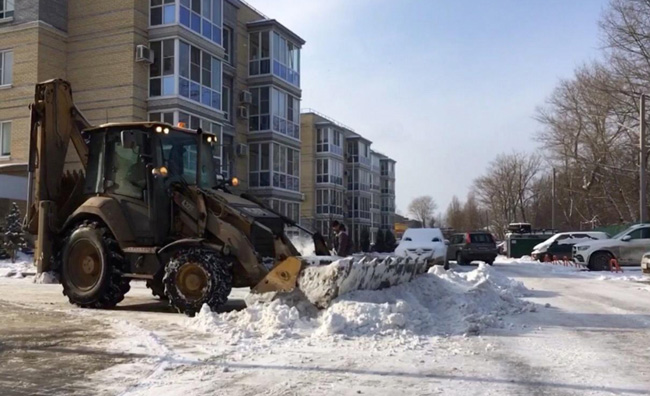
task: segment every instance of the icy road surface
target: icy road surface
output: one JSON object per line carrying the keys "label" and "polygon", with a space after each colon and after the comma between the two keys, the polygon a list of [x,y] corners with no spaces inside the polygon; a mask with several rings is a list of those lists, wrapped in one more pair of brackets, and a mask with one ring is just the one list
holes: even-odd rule
{"label": "icy road surface", "polygon": [[453,271],[435,271],[407,287],[397,287],[386,291],[359,293],[341,301],[317,318],[308,319],[281,304],[242,310],[244,291],[236,290],[221,315],[205,312],[193,319],[170,312],[166,305],[153,299],[141,283],[135,282],[125,301],[114,311],[83,310],[71,307],[61,294],[60,285],[33,284],[30,279],[0,278],[0,394],[5,395],[322,395],[422,395],[439,394],[468,395],[650,395],[650,286],[637,271],[620,275],[585,273],[550,265],[498,262],[493,268],[455,267]]}

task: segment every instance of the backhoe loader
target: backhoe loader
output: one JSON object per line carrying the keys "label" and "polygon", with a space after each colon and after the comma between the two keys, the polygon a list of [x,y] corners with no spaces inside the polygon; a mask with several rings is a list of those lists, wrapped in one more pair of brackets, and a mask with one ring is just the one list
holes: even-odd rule
{"label": "backhoe loader", "polygon": [[[233,287],[252,287],[252,293],[268,297],[298,292],[320,307],[326,306],[337,296],[350,290],[380,288],[407,281],[426,269],[426,264],[391,259],[379,260],[341,260],[329,265],[315,266],[306,264],[285,234],[285,226],[302,227],[268,207],[252,195],[230,193],[237,180],[218,176],[214,160],[217,137],[200,129],[194,130],[159,122],[110,123],[98,126],[91,126],[74,104],[70,83],[57,79],[37,84],[32,106],[29,149],[28,210],[24,227],[36,237],[35,260],[38,272],[53,271],[59,275],[64,294],[72,304],[88,308],[110,308],[122,301],[133,279],[145,280],[155,295],[166,298],[178,311],[193,316],[206,303],[212,310],[226,302]],[[329,251],[321,234],[314,233],[315,255],[328,257]]]}

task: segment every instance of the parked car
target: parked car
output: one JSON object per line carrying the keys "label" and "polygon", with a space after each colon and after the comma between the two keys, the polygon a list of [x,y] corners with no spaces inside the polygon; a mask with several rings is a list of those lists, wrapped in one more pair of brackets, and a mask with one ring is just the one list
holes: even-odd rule
{"label": "parked car", "polygon": [[[434,265],[446,265],[445,259],[447,247],[444,241],[443,234],[439,228],[409,228],[404,233],[399,244],[395,250],[395,255],[420,260],[429,260]],[[446,270],[449,267],[445,266]]]}
{"label": "parked car", "polygon": [[545,241],[535,246],[531,254],[533,259],[543,260],[545,255],[556,256],[561,259],[566,256],[567,258],[571,259],[573,245],[578,243],[589,242],[593,240],[598,240],[609,239],[611,236],[604,232],[588,232],[578,231],[576,232],[565,232],[556,234]]}
{"label": "parked car", "polygon": [[597,240],[575,244],[573,247],[573,260],[577,263],[585,265],[591,270],[597,271],[602,270],[608,270],[611,258],[616,258],[620,266],[640,265],[643,255],[650,250],[650,224],[638,224],[631,227],[616,235],[610,239]]}
{"label": "parked car", "polygon": [[455,260],[458,265],[468,264],[476,260],[485,262],[491,265],[498,254],[498,250],[493,236],[487,232],[469,232],[465,233],[455,234],[450,237],[450,241],[446,255],[447,262]]}
{"label": "parked car", "polygon": [[641,263],[641,267],[642,273],[650,275],[650,252],[648,252],[643,255]]}

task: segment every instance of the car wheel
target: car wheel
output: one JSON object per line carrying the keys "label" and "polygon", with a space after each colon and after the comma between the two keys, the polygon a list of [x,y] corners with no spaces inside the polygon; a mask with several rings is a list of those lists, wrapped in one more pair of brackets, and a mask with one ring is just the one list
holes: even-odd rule
{"label": "car wheel", "polygon": [[445,270],[449,270],[450,266],[449,262],[445,257],[444,264],[444,268]]}
{"label": "car wheel", "polygon": [[609,270],[609,262],[613,257],[610,253],[606,252],[597,252],[592,254],[589,260],[588,270],[593,271],[605,271]]}
{"label": "car wheel", "polygon": [[463,261],[462,255],[459,251],[456,255],[456,264],[459,265],[465,265],[465,263]]}

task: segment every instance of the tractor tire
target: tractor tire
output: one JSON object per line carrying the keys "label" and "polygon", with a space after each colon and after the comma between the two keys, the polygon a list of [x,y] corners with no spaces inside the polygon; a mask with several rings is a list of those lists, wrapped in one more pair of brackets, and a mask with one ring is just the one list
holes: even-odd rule
{"label": "tractor tire", "polygon": [[163,278],[165,293],[169,300],[171,306],[180,312],[192,317],[206,304],[214,311],[220,306],[227,302],[233,284],[232,263],[213,251],[195,248],[178,251],[165,267],[165,274]]}
{"label": "tractor tire", "polygon": [[122,273],[128,270],[128,264],[117,242],[114,237],[106,226],[98,222],[86,221],[77,225],[62,242],[60,270],[63,293],[71,303],[83,308],[112,308],[124,299],[124,295],[130,290],[130,279],[122,277]]}
{"label": "tractor tire", "polygon": [[588,269],[591,271],[605,271],[609,270],[609,262],[613,257],[610,253],[606,252],[597,252],[592,254],[589,260]]}
{"label": "tractor tire", "polygon": [[153,296],[158,298],[162,300],[166,300],[168,299],[165,293],[165,287],[163,281],[163,273],[161,272],[160,274],[156,274],[153,279],[146,281],[146,287],[151,290]]}

